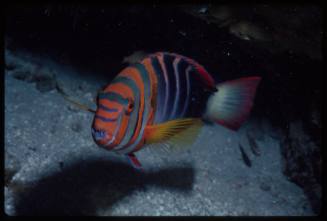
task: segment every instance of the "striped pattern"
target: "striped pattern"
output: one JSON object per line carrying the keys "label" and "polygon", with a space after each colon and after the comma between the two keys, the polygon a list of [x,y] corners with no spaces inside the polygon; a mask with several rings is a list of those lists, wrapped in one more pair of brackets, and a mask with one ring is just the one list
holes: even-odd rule
{"label": "striped pattern", "polygon": [[211,76],[207,73],[203,67],[191,59],[177,54],[158,52],[145,58],[139,63],[128,67],[121,71],[113,81],[107,86],[103,92],[99,94],[98,107],[94,119],[92,133],[97,144],[107,149],[123,154],[131,153],[139,150],[144,145],[144,131],[146,126],[160,123],[175,119],[189,117],[201,117],[204,110],[209,93],[205,92],[204,88],[215,88],[214,82]]}

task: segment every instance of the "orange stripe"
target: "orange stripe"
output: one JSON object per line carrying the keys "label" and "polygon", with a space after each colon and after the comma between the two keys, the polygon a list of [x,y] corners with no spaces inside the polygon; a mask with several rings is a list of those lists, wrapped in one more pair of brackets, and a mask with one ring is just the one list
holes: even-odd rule
{"label": "orange stripe", "polygon": [[[120,94],[122,97],[127,98],[132,98],[130,99],[134,100],[134,95],[132,91],[129,87],[122,83],[116,83],[108,86],[105,90],[105,92],[112,92]],[[120,104],[115,102],[110,101],[106,99],[102,99],[101,101],[100,99],[100,103],[107,107],[114,108],[118,109],[123,111],[124,109],[123,105]],[[114,118],[118,116],[119,114],[119,112],[114,112],[110,113],[105,111],[103,111],[100,109],[101,116],[104,116],[110,118]]]}
{"label": "orange stripe", "polygon": [[104,106],[116,109],[119,111],[115,112],[108,112],[102,109],[98,109],[96,113],[97,115],[102,116],[108,118],[117,118],[119,115],[121,109],[122,111],[122,105],[119,104],[119,103],[108,101],[110,100],[105,99],[101,99],[99,102],[99,104],[102,104]]}
{"label": "orange stripe", "polygon": [[132,144],[137,138],[140,132],[140,131],[142,124],[142,117],[144,109],[144,100],[143,102],[144,96],[144,84],[140,75],[137,69],[133,67],[127,67],[118,75],[122,76],[127,77],[134,80],[136,84],[140,91],[140,103],[139,107],[138,120],[137,124],[136,129],[131,139],[128,144],[126,144],[123,148]]}
{"label": "orange stripe", "polygon": [[114,142],[109,146],[113,147],[117,146],[120,143],[124,136],[128,125],[129,118],[130,117],[123,114],[120,128],[118,132]]}
{"label": "orange stripe", "polygon": [[152,118],[150,118],[147,124],[149,125],[153,123],[154,112],[156,111],[157,92],[157,84],[158,84],[157,80],[157,76],[153,67],[151,63],[151,58],[145,58],[142,63],[145,67],[148,73],[149,73],[151,89],[151,105],[150,116],[151,114]]}
{"label": "orange stripe", "polygon": [[[119,115],[121,111],[124,111],[124,107],[120,104],[115,102],[110,101],[106,99],[100,99],[99,103],[107,107],[114,108],[118,110],[118,112],[107,112],[101,109],[98,109],[96,113],[97,115],[102,116],[108,118],[118,118]],[[111,84],[107,86],[104,90],[104,92],[113,92],[121,94],[124,98],[130,97],[130,98],[134,99],[134,95],[132,91],[129,87],[124,84],[120,83],[114,83],[116,84]],[[129,117],[126,117],[122,116],[122,121],[114,142],[110,145],[109,144],[108,148],[116,146],[121,140],[126,131]],[[114,122],[104,122],[100,120],[96,119],[95,124],[97,128],[101,128],[105,129],[108,133],[114,134],[115,130],[119,125],[118,126],[118,121]],[[101,144],[105,144],[112,138],[108,138],[110,139],[100,140]]]}
{"label": "orange stripe", "polygon": [[105,92],[114,92],[119,94],[123,96],[121,97],[128,98],[134,98],[134,95],[132,90],[125,84],[120,82],[116,82],[118,83],[111,84],[106,88]]}
{"label": "orange stripe", "polygon": [[[151,58],[147,58],[143,60],[142,63],[145,67],[147,71],[147,73],[149,73],[150,84],[151,88],[151,105],[147,125],[151,125],[153,124],[155,109],[156,111],[156,107],[157,89],[157,77],[155,72],[151,63]],[[146,133],[144,133],[142,139],[142,141],[136,147],[133,152],[135,152],[141,149],[144,145],[144,141],[146,137]]]}
{"label": "orange stripe", "polygon": [[[105,106],[118,109],[118,112],[116,113],[110,113],[106,112],[101,109],[98,109],[96,113],[96,115],[102,116],[108,118],[115,118],[119,116],[119,113],[122,107],[121,106],[121,105],[115,102],[111,102],[111,101],[104,99],[102,99],[98,102]],[[112,134],[114,133],[115,129],[117,126],[117,122],[104,122],[99,119],[95,119],[94,124],[96,128],[104,130]],[[102,145],[104,145],[112,138],[107,138],[109,139],[103,139],[98,142]]]}
{"label": "orange stripe", "polygon": [[[118,83],[110,84],[106,90],[104,91],[109,92],[114,92],[119,94],[123,96],[122,97],[126,98],[130,98],[133,100],[134,100],[134,96],[133,92],[130,87],[129,88],[126,84],[119,82]],[[123,114],[122,118],[123,117],[121,122],[120,127],[115,140],[110,146],[114,147],[115,146],[119,144],[122,140],[126,132],[128,125],[129,120],[129,116],[126,116],[125,113],[121,113]],[[125,111],[125,109],[122,109],[122,111]]]}

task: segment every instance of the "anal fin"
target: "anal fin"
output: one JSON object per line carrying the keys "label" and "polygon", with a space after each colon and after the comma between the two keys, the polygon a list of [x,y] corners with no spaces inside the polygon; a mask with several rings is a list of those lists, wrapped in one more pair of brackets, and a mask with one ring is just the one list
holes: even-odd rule
{"label": "anal fin", "polygon": [[198,134],[203,124],[202,120],[199,118],[185,118],[181,119],[172,120],[161,124],[147,126],[145,133],[146,134],[145,139],[146,144],[160,143],[164,143],[169,144],[169,149],[183,149],[184,147],[188,147],[194,142],[197,137],[196,135]]}

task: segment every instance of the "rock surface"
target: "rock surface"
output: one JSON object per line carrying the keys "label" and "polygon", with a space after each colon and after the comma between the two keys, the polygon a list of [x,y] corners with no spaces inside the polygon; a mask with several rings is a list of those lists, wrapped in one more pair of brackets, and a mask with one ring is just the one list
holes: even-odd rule
{"label": "rock surface", "polygon": [[315,212],[318,213],[321,211],[322,201],[322,188],[321,184],[322,180],[322,163],[321,152],[320,148],[321,144],[317,144],[313,141],[312,136],[309,136],[304,130],[302,122],[300,121],[291,123],[288,131],[288,135],[282,140],[281,145],[282,153],[284,157],[284,171],[285,175],[289,177],[292,181],[298,184],[303,188],[309,199],[312,205]]}
{"label": "rock surface", "polygon": [[322,26],[321,19],[322,9],[316,5],[283,5],[259,4],[243,6],[234,5],[208,4],[206,5],[185,5],[181,6],[182,10],[208,22],[214,24],[219,28],[224,28],[228,27],[229,32],[239,38],[244,40],[248,40],[264,43],[257,45],[267,49],[274,53],[291,50],[291,53],[304,54],[312,59],[322,59],[321,41],[322,37],[321,26]]}

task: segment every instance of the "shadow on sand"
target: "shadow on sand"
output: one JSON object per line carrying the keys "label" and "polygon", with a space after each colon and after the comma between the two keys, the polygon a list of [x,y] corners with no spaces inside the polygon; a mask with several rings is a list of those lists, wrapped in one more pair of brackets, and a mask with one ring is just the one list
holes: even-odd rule
{"label": "shadow on sand", "polygon": [[97,210],[103,208],[111,208],[113,204],[137,190],[141,190],[145,188],[149,185],[155,185],[161,188],[167,188],[176,191],[191,191],[194,179],[194,169],[189,167],[174,168],[169,168],[152,172],[140,172],[125,164],[116,162],[101,160],[94,161],[82,161],[64,169],[60,172],[44,178],[20,195],[16,205],[16,215],[95,215]]}

